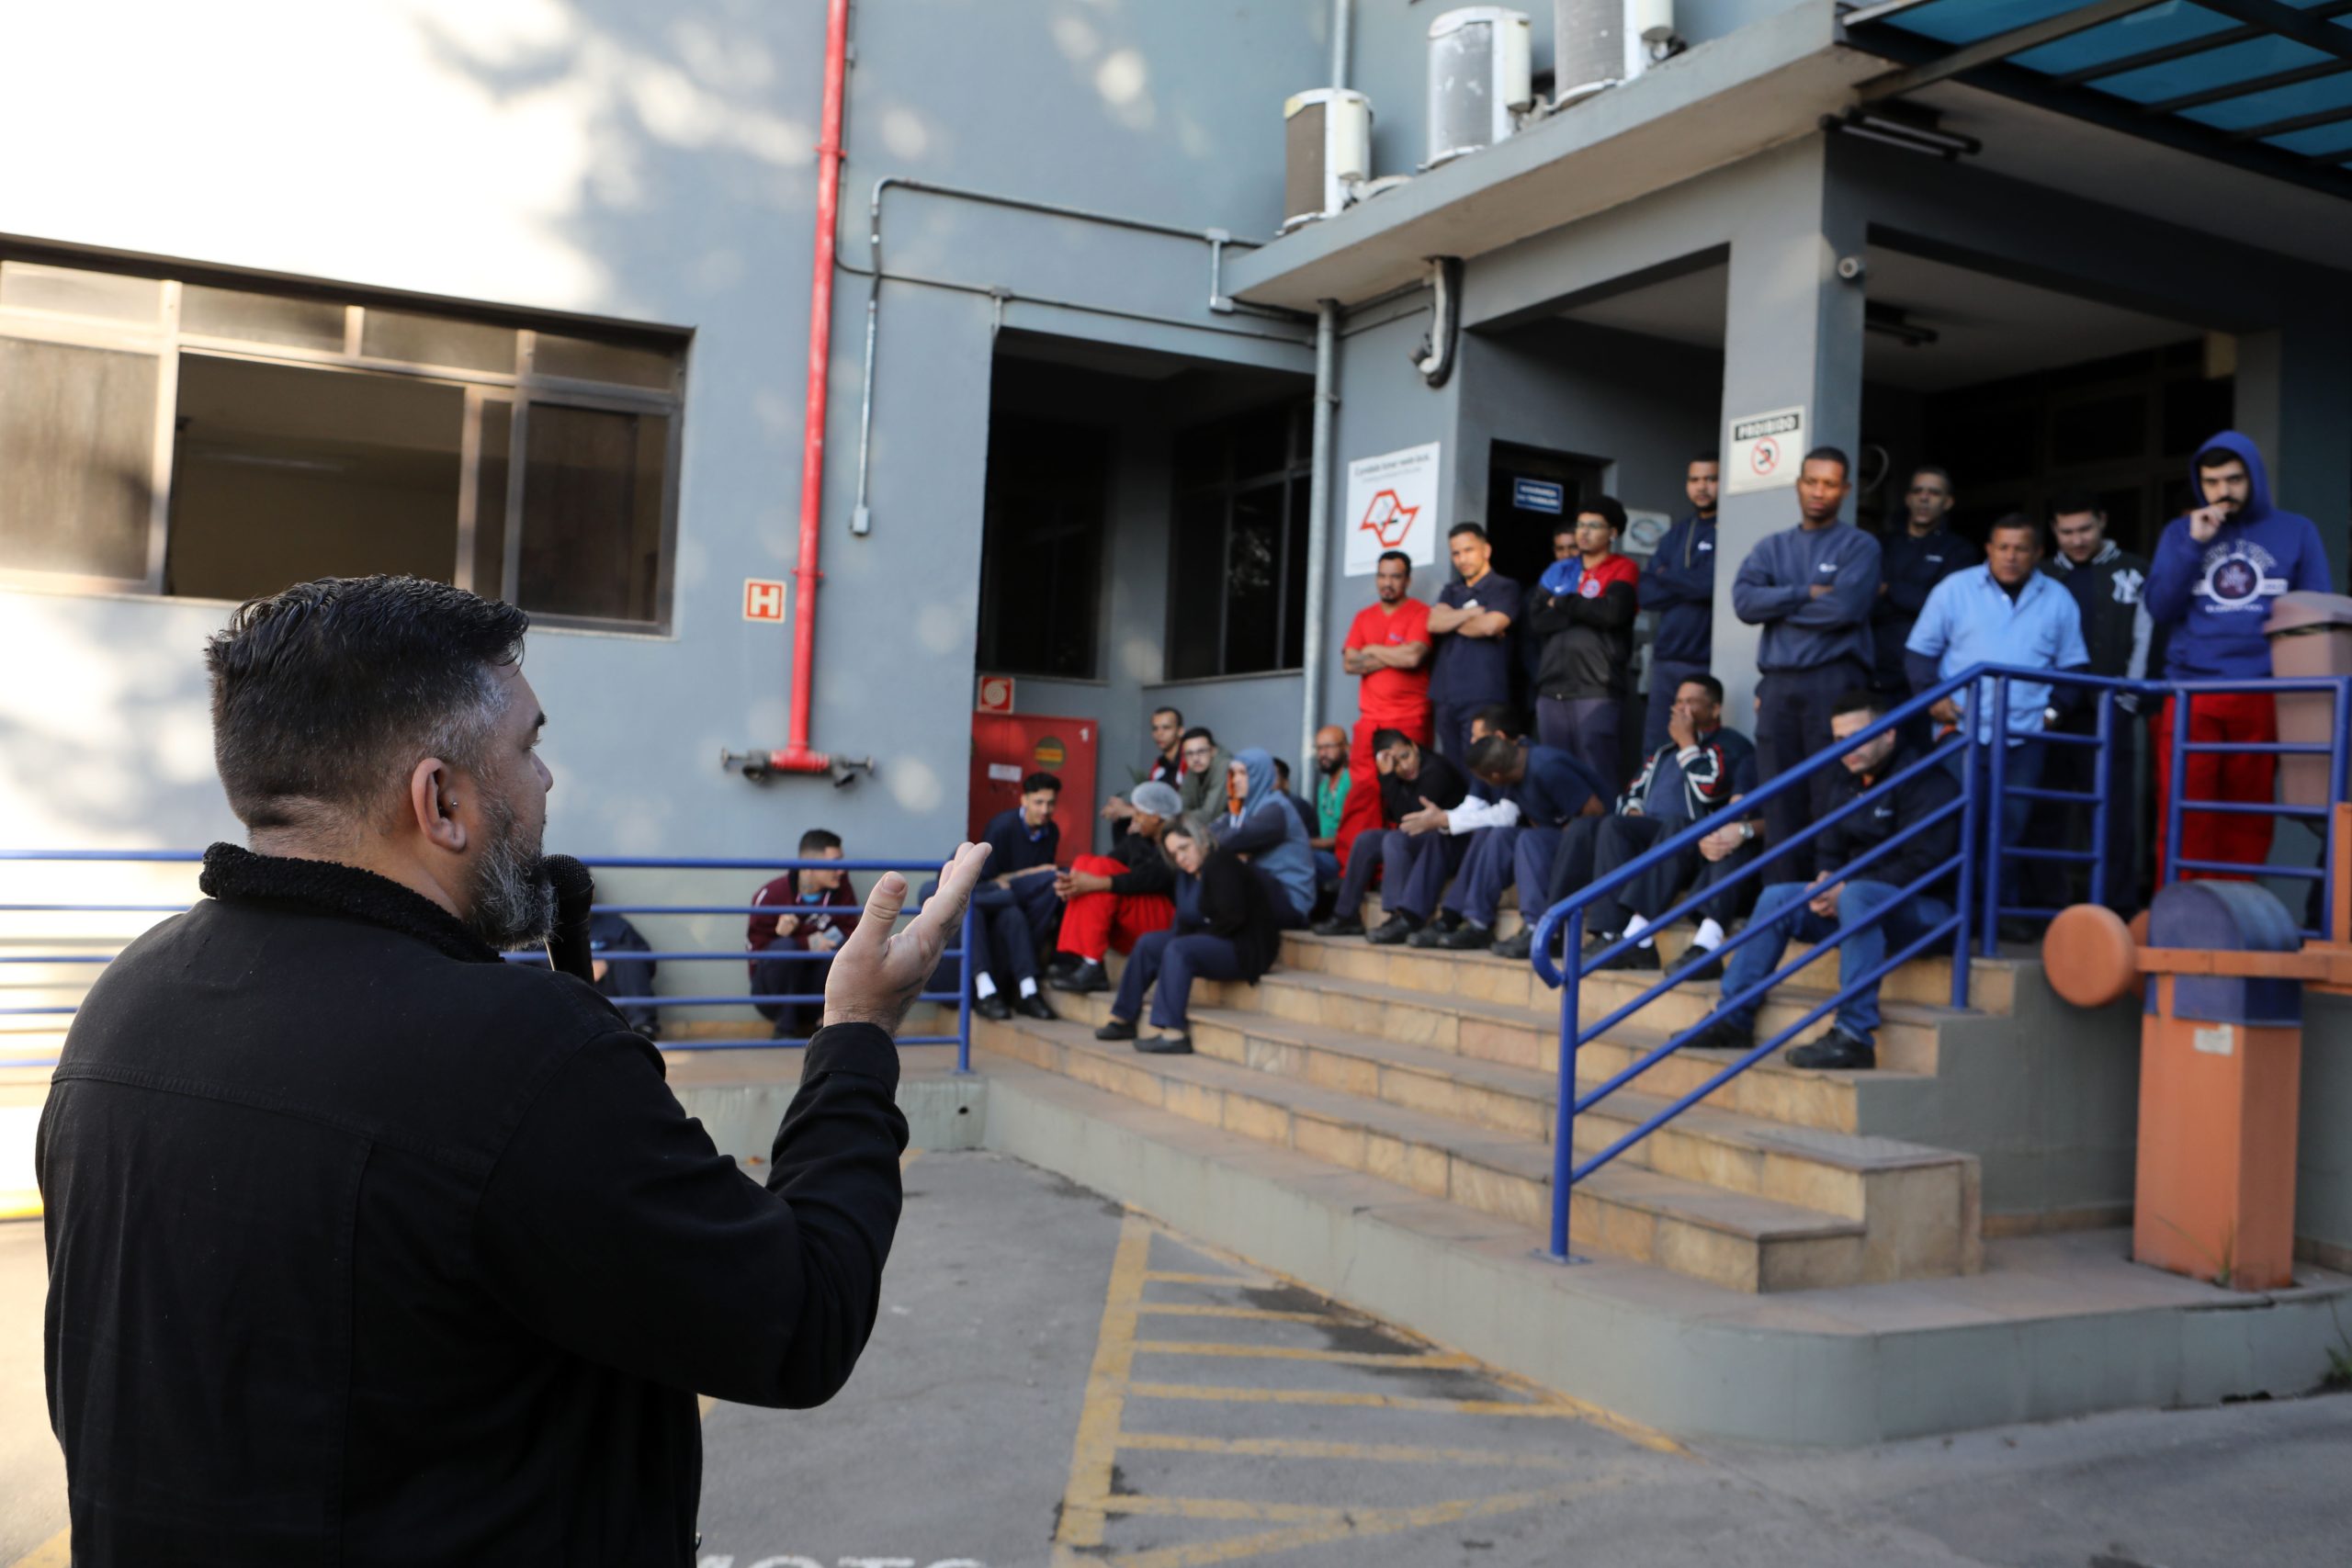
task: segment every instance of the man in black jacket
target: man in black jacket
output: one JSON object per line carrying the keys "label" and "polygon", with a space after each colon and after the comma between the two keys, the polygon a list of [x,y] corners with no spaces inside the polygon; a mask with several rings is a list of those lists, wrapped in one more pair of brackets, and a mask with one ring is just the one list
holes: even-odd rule
{"label": "man in black jacket", "polygon": [[149,931],[108,967],[74,1021],[38,1135],[50,1268],[45,1365],[51,1417],[68,1465],[74,1562],[83,1568],[338,1563],[693,1564],[700,1464],[696,1393],[758,1405],[812,1406],[841,1388],[869,1336],[900,1204],[894,1030],[933,965],[986,856],[969,845],[942,872],[944,893],[894,937],[906,882],[885,874],[829,974],[825,1014],[762,1186],[720,1155],[664,1087],[662,1057],[585,981],[584,912],[566,908],[555,972],[499,958],[548,934],[554,901],[540,843],[550,777],[534,751],[544,715],[521,670],[523,613],[434,582],[381,577],[308,583],[242,607],[209,648],[218,770],[254,847],[209,850],[198,907]]}
{"label": "man in black jacket", "polygon": [[[1764,887],[1747,931],[1728,963],[1722,993],[1729,998],[1765,981],[1779,968],[1789,940],[1821,942],[1842,931],[1848,933],[1839,948],[1842,978],[1865,975],[1881,964],[1890,948],[1905,946],[1954,915],[1948,874],[1910,894],[1907,886],[1955,855],[1961,837],[1960,785],[1942,766],[1927,766],[1819,834],[1815,848],[1819,872],[1811,883],[1781,882]],[[1879,986],[1871,982],[1841,1005],[1828,1032],[1786,1055],[1792,1066],[1837,1069],[1874,1068]],[[1920,760],[1890,730],[1845,753],[1845,773],[1829,795],[1828,811],[1842,807]],[[1724,1009],[1688,1043],[1701,1047],[1746,1049],[1753,1045],[1754,1021],[1767,997],[1759,996]],[[1839,741],[1849,739],[1891,709],[1883,695],[1856,689],[1834,705],[1831,731]],[[1840,873],[1860,857],[1923,822],[1928,826],[1868,867],[1868,879],[1846,879]]]}
{"label": "man in black jacket", "polygon": [[[2108,517],[2094,495],[2062,494],[2052,504],[2052,527],[2057,548],[2043,566],[2075,599],[2092,674],[2140,680],[2163,664],[2143,595],[2150,563],[2146,558],[2123,549],[2106,532]],[[2107,755],[2078,746],[2053,746],[2044,767],[2043,785],[2052,791],[2103,794],[2107,811],[2105,903],[2127,917],[2140,908],[2137,812],[2141,792],[2139,699],[2128,694],[2115,698]],[[2089,809],[2076,803],[2041,802],[2027,841],[2046,848],[2082,848],[2088,840]],[[2025,868],[2032,904],[2052,908],[2073,901],[2064,863],[2036,860]],[[2098,704],[2081,700],[2065,708],[2055,727],[2061,734],[2096,735]]]}
{"label": "man in black jacket", "polygon": [[[1442,823],[1409,829],[1401,824],[1437,807],[1441,813],[1461,807],[1470,795],[1468,781],[1448,759],[1411,740],[1402,730],[1383,728],[1371,739],[1385,829],[1364,833],[1349,863],[1330,916],[1311,928],[1318,935],[1362,934],[1381,946],[1403,943],[1428,920],[1466,852],[1466,837],[1450,831]],[[1360,913],[1375,874],[1381,875],[1385,919],[1381,926],[1366,933]]]}

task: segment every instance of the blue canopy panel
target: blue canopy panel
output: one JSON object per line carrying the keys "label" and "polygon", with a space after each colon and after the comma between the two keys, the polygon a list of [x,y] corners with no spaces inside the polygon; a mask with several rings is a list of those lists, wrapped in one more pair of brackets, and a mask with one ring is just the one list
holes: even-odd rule
{"label": "blue canopy panel", "polygon": [[1909,65],[1894,90],[1951,79],[2340,195],[2352,197],[2352,0],[1891,0],[1857,7],[1846,17],[1849,40]]}

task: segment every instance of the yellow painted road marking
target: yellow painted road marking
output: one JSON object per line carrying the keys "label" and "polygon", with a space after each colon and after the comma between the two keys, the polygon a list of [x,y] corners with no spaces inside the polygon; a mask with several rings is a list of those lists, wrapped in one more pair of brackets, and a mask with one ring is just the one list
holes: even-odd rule
{"label": "yellow painted road marking", "polygon": [[1100,1501],[1109,1496],[1126,1386],[1132,1364],[1136,1310],[1148,1261],[1152,1230],[1132,1213],[1123,1222],[1073,1451],[1069,1477],[1055,1537],[1055,1561],[1076,1562],[1078,1551],[1102,1547],[1106,1516]]}
{"label": "yellow painted road marking", "polygon": [[1173,1270],[1150,1270],[1144,1275],[1145,1280],[1154,1282],[1261,1287],[1268,1282],[1266,1278]]}
{"label": "yellow painted road marking", "polygon": [[1137,1353],[1253,1359],[1287,1359],[1360,1366],[1410,1367],[1421,1370],[1464,1370],[1477,1365],[1471,1358],[1453,1352],[1397,1351],[1349,1351],[1204,1342],[1137,1341],[1132,1348]]}
{"label": "yellow painted road marking", "polygon": [[69,1568],[71,1558],[71,1529],[59,1533],[11,1564],[8,1568]]}
{"label": "yellow painted road marking", "polygon": [[1177,1315],[1225,1319],[1282,1322],[1323,1326],[1360,1326],[1359,1322],[1338,1314],[1185,1303],[1138,1303],[1137,1312],[1147,1314]]}
{"label": "yellow painted road marking", "polygon": [[1579,1420],[1587,1420],[1586,1411],[1565,1404],[1445,1399],[1355,1392],[1249,1388],[1136,1382],[1125,1390],[1131,1397],[1242,1404],[1272,1404],[1388,1409],[1465,1415]]}
{"label": "yellow painted road marking", "polygon": [[1250,1457],[1561,1470],[1572,1466],[1569,1458],[1551,1453],[1419,1445],[1364,1443],[1284,1438],[1226,1438],[1125,1431],[1121,1436],[1122,1449]]}
{"label": "yellow painted road marking", "polygon": [[1626,1484],[1630,1477],[1611,1477],[1586,1482],[1566,1483],[1543,1490],[1430,1504],[1410,1508],[1350,1510],[1341,1519],[1307,1523],[1290,1529],[1190,1543],[1138,1552],[1109,1555],[1100,1560],[1110,1568],[1207,1568],[1213,1564],[1338,1540],[1367,1538],[1476,1518],[1492,1517],[1602,1492]]}

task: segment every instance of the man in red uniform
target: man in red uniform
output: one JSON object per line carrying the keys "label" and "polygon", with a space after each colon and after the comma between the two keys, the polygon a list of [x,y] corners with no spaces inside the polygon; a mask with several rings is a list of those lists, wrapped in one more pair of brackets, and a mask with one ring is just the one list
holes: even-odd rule
{"label": "man in red uniform", "polygon": [[1432,712],[1429,695],[1430,605],[1408,596],[1412,562],[1406,553],[1393,549],[1379,556],[1375,570],[1376,602],[1357,615],[1343,646],[1343,667],[1347,673],[1362,677],[1360,716],[1351,736],[1350,794],[1342,813],[1336,846],[1343,865],[1358,835],[1380,825],[1380,795],[1372,748],[1373,734],[1383,728],[1396,728],[1423,747],[1433,741]]}

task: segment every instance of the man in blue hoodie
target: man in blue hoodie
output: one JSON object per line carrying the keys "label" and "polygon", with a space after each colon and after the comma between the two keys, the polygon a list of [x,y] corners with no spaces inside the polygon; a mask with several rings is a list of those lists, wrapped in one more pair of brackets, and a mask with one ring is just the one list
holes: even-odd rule
{"label": "man in blue hoodie", "polygon": [[[1832,709],[1845,693],[1869,683],[1874,664],[1871,619],[1881,575],[1881,550],[1876,538],[1840,520],[1839,512],[1850,489],[1850,464],[1843,450],[1820,446],[1802,461],[1796,490],[1803,520],[1799,526],[1769,536],[1749,551],[1735,580],[1733,603],[1740,621],[1763,626],[1758,657],[1759,713],[1756,737],[1759,779],[1767,784],[1832,744]],[[1781,872],[1800,881],[1811,876],[1814,846],[1800,840],[1807,825],[1822,814],[1833,781],[1826,773],[1815,775],[1809,790],[1783,792],[1764,803],[1768,840],[1790,847]]]}
{"label": "man in blue hoodie", "polygon": [[1638,606],[1657,616],[1648,676],[1649,685],[1642,749],[1645,757],[1665,744],[1676,698],[1683,682],[1710,673],[1720,467],[1716,453],[1692,458],[1686,470],[1686,492],[1694,512],[1674,524],[1657,544],[1640,575]]}
{"label": "man in blue hoodie", "polygon": [[1273,759],[1264,748],[1239,750],[1229,765],[1228,812],[1211,822],[1212,835],[1220,848],[1247,857],[1254,869],[1266,879],[1279,930],[1303,929],[1317,902],[1316,867],[1306,825],[1277,782]]}
{"label": "man in blue hoodie", "polygon": [[[2143,597],[2157,631],[2169,633],[2165,674],[2175,681],[2260,679],[2271,675],[2270,649],[2262,629],[2280,594],[2291,591],[2328,592],[2334,586],[2320,534],[2308,518],[2274,508],[2262,457],[2254,442],[2236,431],[2222,431],[2192,460],[2193,494],[2202,504],[2167,525],[2155,548]],[[2267,815],[2188,812],[2180,825],[2182,860],[2256,868],[2267,861],[2275,822]],[[2191,700],[2187,720],[2191,742],[2260,747],[2278,739],[2274,701],[2268,692],[2204,694]],[[2187,763],[2186,799],[2268,804],[2274,796],[2276,756],[2265,750],[2191,753]],[[2170,770],[2177,703],[2166,702],[2154,721],[2158,886],[2164,885],[2163,825],[2174,784]],[[2184,869],[2185,877],[2210,874]]]}

